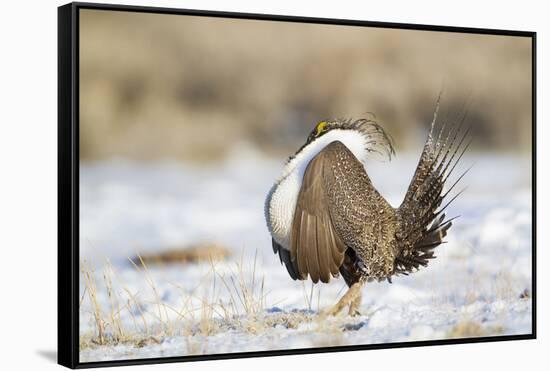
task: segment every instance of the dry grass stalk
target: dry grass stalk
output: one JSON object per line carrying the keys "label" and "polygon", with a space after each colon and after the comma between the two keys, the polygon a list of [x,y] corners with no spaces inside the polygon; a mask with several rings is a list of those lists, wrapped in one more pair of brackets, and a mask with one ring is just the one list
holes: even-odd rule
{"label": "dry grass stalk", "polygon": [[[107,261],[106,266],[102,273],[102,285],[106,300],[102,302],[99,298],[98,284],[93,270],[87,262],[82,262],[82,274],[85,284],[80,302],[81,308],[88,298],[94,323],[95,333],[82,335],[80,345],[82,349],[99,345],[129,343],[139,347],[158,342],[163,338],[176,335],[191,336],[199,334],[207,337],[219,332],[222,327],[243,325],[251,332],[261,332],[265,327],[260,316],[265,310],[265,296],[264,277],[258,277],[256,251],[251,269],[245,266],[244,255],[230,269],[230,273],[218,271],[214,259],[210,259],[211,269],[190,292],[179,285],[169,282],[182,292],[182,307],[175,308],[163,301],[145,260],[137,254],[138,264],[133,259],[129,259],[133,267],[145,280],[152,293],[154,299],[151,303],[156,310],[147,312],[137,294],[132,292],[118,277],[111,263]],[[129,312],[133,329],[128,329],[122,322],[122,311]],[[195,293],[209,280],[212,286],[201,295]],[[199,352],[197,345],[192,342],[187,342],[189,352]],[[220,298],[220,290],[229,295],[229,300],[224,302]],[[169,311],[175,314],[175,319],[170,319]]]}
{"label": "dry grass stalk", "polygon": [[93,315],[97,332],[97,337],[99,344],[103,344],[105,341],[105,331],[104,318],[102,310],[97,297],[97,286],[94,278],[93,271],[90,265],[85,261],[81,265],[82,274],[84,278],[85,286],[85,292],[87,292],[92,307]]}

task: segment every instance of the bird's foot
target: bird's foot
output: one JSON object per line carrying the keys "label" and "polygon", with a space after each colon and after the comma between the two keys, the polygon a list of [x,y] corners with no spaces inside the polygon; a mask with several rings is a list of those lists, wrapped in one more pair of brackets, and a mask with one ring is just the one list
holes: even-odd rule
{"label": "bird's foot", "polygon": [[335,305],[329,308],[323,310],[320,314],[323,317],[331,316],[335,316],[337,315],[344,309],[345,305],[341,305],[341,303],[340,302]]}
{"label": "bird's foot", "polygon": [[361,281],[352,285],[344,295],[338,302],[338,303],[328,310],[324,311],[321,315],[328,316],[335,316],[339,314],[343,309],[349,306],[348,314],[353,316],[359,314],[358,310],[361,300],[361,289],[363,282]]}
{"label": "bird's foot", "polygon": [[[336,316],[345,309],[346,305],[341,305],[341,303],[338,303],[332,307],[321,312],[320,314],[325,317],[328,316]],[[348,311],[348,315],[354,317],[358,316],[362,316],[362,314],[355,306],[353,302],[349,305]]]}

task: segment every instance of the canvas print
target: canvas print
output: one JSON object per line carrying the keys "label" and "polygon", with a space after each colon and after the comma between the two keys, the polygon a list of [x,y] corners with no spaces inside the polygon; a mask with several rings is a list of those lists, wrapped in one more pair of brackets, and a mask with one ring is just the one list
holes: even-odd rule
{"label": "canvas print", "polygon": [[79,22],[79,361],[90,362],[380,344],[532,334],[533,302],[532,39],[515,36],[169,14],[80,9]]}

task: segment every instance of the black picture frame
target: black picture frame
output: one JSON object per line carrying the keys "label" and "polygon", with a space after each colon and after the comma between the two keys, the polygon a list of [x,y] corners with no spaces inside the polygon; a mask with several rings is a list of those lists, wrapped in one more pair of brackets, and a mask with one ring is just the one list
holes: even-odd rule
{"label": "black picture frame", "polygon": [[[537,300],[536,295],[536,198],[536,101],[536,32],[396,23],[259,14],[134,6],[75,2],[58,7],[58,363],[69,368],[83,368],[176,362],[271,356],[393,348],[518,340],[536,339]],[[532,43],[532,219],[532,330],[530,334],[419,341],[382,344],[372,344],[296,349],[171,357],[92,362],[79,362],[79,218],[79,15],[81,9],[87,9],[182,15],[291,22],[401,29],[513,36],[530,38]]]}

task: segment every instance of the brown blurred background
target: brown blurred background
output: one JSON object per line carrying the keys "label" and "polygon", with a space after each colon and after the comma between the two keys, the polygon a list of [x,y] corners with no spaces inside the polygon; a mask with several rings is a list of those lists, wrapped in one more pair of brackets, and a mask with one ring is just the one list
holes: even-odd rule
{"label": "brown blurred background", "polygon": [[234,144],[250,143],[270,154],[288,153],[296,150],[317,121],[337,117],[364,117],[370,111],[394,138],[398,150],[410,148],[431,120],[438,92],[443,88],[443,105],[446,111],[459,112],[464,102],[470,101],[468,119],[478,132],[477,148],[501,151],[527,151],[531,149],[531,42],[528,38],[326,25],[304,24],[91,10],[82,10],[80,18],[80,147],[82,160],[102,160],[117,156],[138,160],[174,159],[199,161],[221,159]]}

